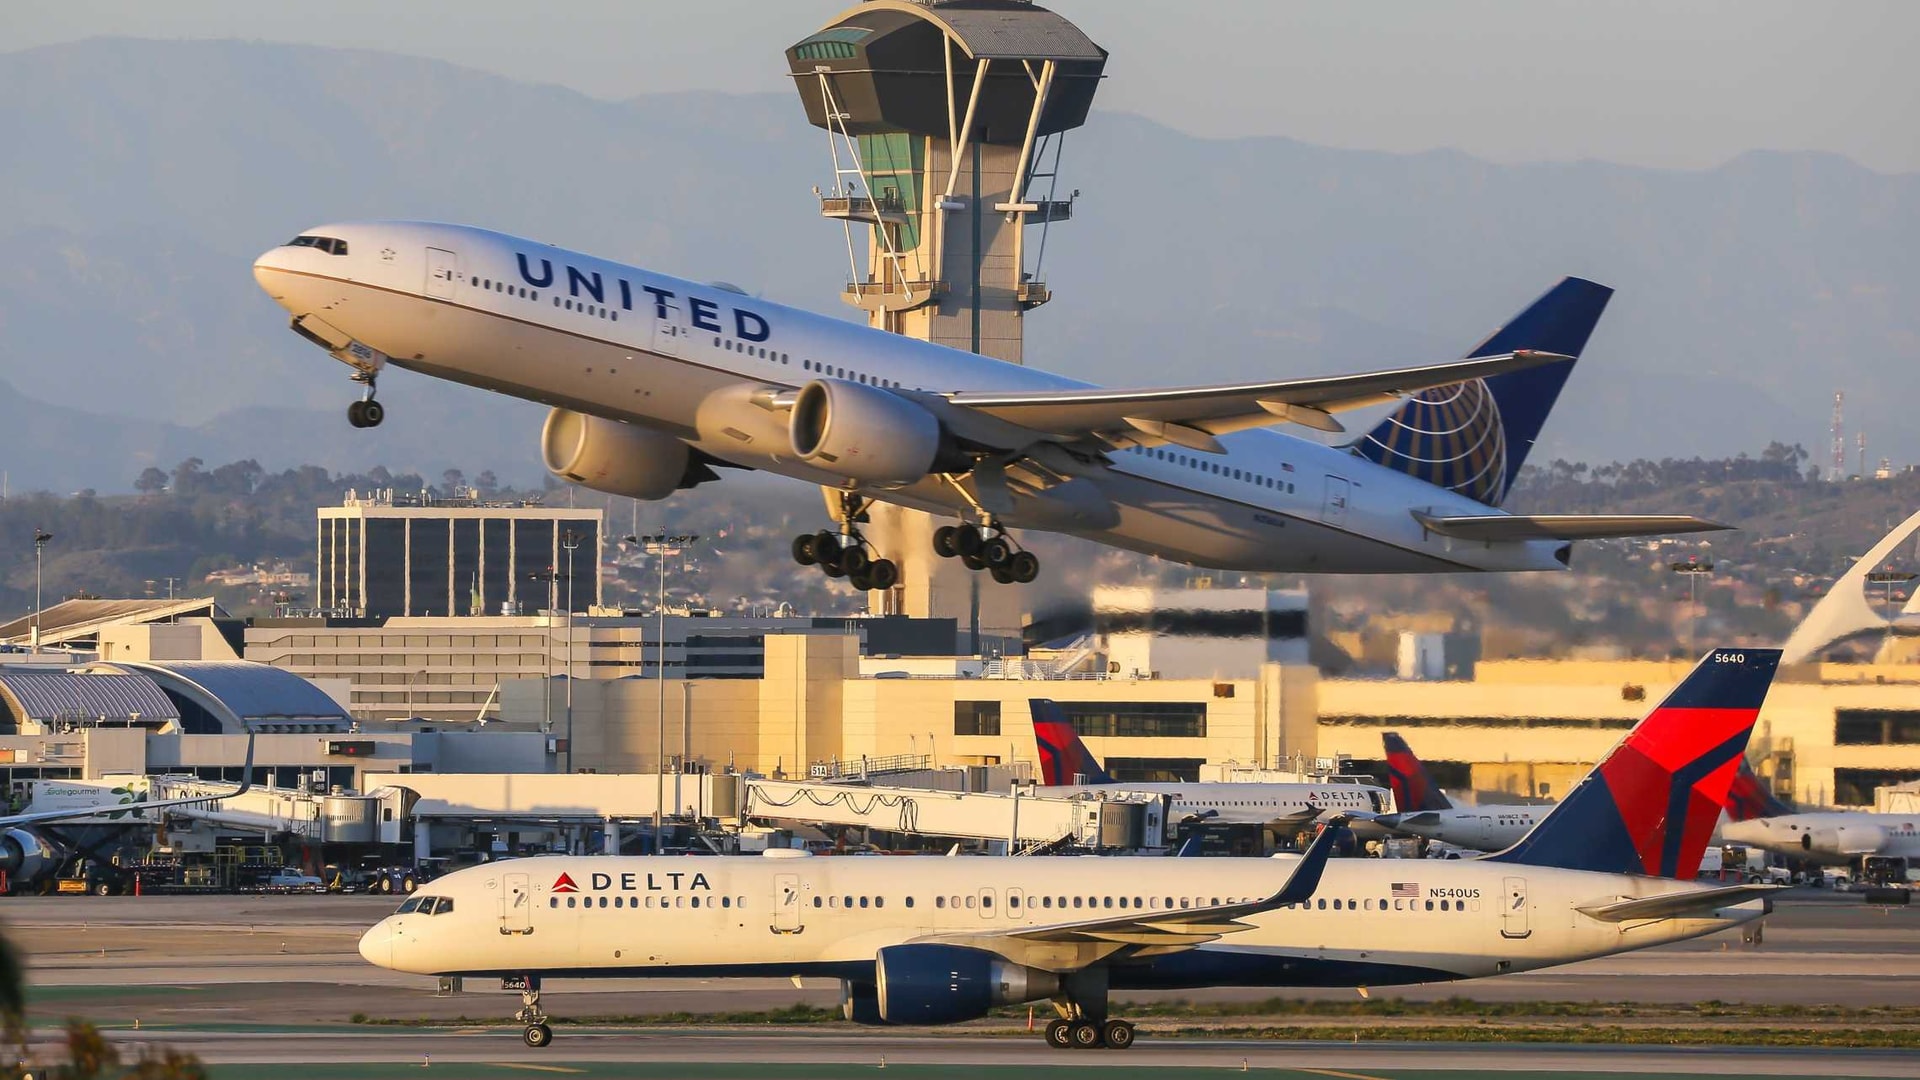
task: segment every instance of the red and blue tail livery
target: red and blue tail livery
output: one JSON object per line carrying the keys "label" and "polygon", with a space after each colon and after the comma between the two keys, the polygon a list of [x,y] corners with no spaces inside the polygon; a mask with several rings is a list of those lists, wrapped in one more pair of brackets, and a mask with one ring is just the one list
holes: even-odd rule
{"label": "red and blue tail livery", "polygon": [[1680,685],[1644,719],[1518,844],[1490,860],[1527,865],[1687,879],[1694,878],[1721,812],[1728,807],[1734,779],[1781,656],[1780,650],[1721,648],[1710,651]]}
{"label": "red and blue tail livery", "polygon": [[1056,702],[1050,699],[1029,699],[1043,785],[1060,786],[1079,783],[1104,785],[1116,782],[1102,767],[1082,741],[1070,720]]}
{"label": "red and blue tail livery", "polygon": [[1743,758],[1732,785],[1727,812],[1730,820],[1737,822],[1789,815],[1797,812],[1795,808],[1778,798],[1756,774]]}
{"label": "red and blue tail livery", "polygon": [[1389,784],[1397,811],[1403,813],[1452,809],[1452,804],[1402,737],[1396,732],[1384,732],[1383,736]]}

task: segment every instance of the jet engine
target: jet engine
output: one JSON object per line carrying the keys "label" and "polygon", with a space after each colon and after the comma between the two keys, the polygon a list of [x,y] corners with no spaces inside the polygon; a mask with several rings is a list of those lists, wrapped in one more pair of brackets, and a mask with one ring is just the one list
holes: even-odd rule
{"label": "jet engine", "polygon": [[874,983],[842,980],[840,1001],[844,1019],[859,1024],[872,1026],[885,1024],[880,1014],[876,987]]}
{"label": "jet engine", "polygon": [[551,472],[562,478],[602,492],[644,500],[664,499],[677,490],[714,477],[704,464],[696,461],[689,446],[672,436],[636,426],[555,407],[544,424],[541,440],[543,462]]}
{"label": "jet engine", "polygon": [[52,872],[62,860],[62,855],[41,835],[28,829],[16,828],[0,833],[0,871],[4,872],[11,883],[16,884],[30,881]]}
{"label": "jet engine", "polygon": [[801,387],[790,413],[789,432],[791,450],[800,460],[850,479],[884,485],[904,485],[916,482],[933,472],[964,472],[970,467],[936,417],[918,403],[878,387],[835,379],[820,379]]}
{"label": "jet engine", "polygon": [[1059,975],[1013,963],[989,951],[943,944],[910,944],[884,947],[877,953],[875,990],[880,1018],[888,1024],[933,1025],[961,1022],[984,1016],[991,1008],[1051,997],[1061,992]]}
{"label": "jet engine", "polygon": [[1872,854],[1880,850],[1887,840],[1884,828],[1870,825],[1850,825],[1831,828],[1810,829],[1802,835],[1802,848],[1810,852],[1834,856],[1851,856]]}

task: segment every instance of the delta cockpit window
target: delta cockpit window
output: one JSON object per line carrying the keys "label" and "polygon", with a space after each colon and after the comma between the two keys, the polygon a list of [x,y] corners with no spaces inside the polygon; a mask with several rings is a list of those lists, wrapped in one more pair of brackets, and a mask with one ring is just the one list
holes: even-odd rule
{"label": "delta cockpit window", "polygon": [[348,253],[348,243],[343,239],[310,235],[302,235],[294,238],[283,246],[316,248],[332,255],[343,256]]}

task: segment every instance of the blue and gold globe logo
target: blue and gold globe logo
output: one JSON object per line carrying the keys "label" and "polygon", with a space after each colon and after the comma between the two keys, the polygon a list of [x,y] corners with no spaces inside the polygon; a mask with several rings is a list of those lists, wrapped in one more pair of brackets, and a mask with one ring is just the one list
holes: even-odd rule
{"label": "blue and gold globe logo", "polygon": [[1483,379],[1424,390],[1415,395],[1365,437],[1357,449],[1367,459],[1490,505],[1497,505],[1507,492],[1507,459],[1504,430],[1497,404]]}

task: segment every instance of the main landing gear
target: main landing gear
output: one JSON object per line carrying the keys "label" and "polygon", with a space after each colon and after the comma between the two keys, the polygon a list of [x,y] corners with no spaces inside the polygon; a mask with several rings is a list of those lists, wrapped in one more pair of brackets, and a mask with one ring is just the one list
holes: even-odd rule
{"label": "main landing gear", "polygon": [[840,492],[837,516],[843,530],[838,533],[827,530],[795,537],[791,545],[792,558],[801,566],[818,566],[830,578],[846,578],[853,587],[862,591],[891,589],[900,583],[900,572],[897,564],[890,559],[876,556],[875,550],[859,529],[859,524],[868,520],[865,512],[866,500],[852,493]]}
{"label": "main landing gear", "polygon": [[933,549],[942,558],[958,558],[972,571],[986,570],[999,584],[1030,583],[1037,578],[1040,566],[1037,556],[1019,547],[1001,525],[993,524],[983,527],[970,524],[941,526],[933,534]]}
{"label": "main landing gear", "polygon": [[351,377],[355,382],[363,384],[365,388],[363,399],[350,404],[347,413],[350,424],[356,428],[368,428],[380,426],[384,418],[384,408],[375,398],[375,375],[370,372],[356,371]]}
{"label": "main landing gear", "polygon": [[1070,975],[1063,995],[1052,1000],[1060,1016],[1048,1023],[1044,1033],[1047,1044],[1054,1049],[1090,1050],[1097,1049],[1127,1050],[1135,1044],[1134,1024],[1107,1016],[1106,972],[1096,969]]}
{"label": "main landing gear", "polygon": [[537,981],[529,978],[527,984],[528,988],[521,991],[522,1007],[515,1015],[515,1019],[525,1025],[522,1041],[529,1047],[540,1048],[547,1046],[552,1040],[553,1034],[550,1026],[546,1023],[547,1017],[539,1005],[540,992]]}

